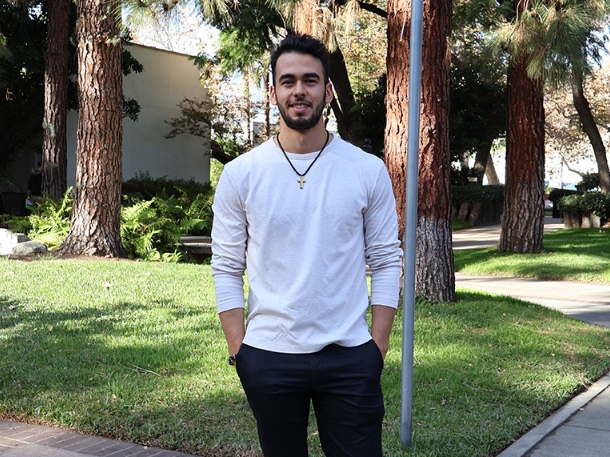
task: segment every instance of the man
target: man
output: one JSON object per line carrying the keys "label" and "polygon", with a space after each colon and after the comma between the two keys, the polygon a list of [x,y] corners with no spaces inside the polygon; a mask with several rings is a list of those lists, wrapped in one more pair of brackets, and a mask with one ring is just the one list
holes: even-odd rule
{"label": "man", "polygon": [[30,207],[27,209],[34,209],[34,203],[39,203],[42,199],[42,161],[39,161],[36,170],[32,172],[29,178],[28,183],[28,187],[26,193],[26,208],[29,204]]}
{"label": "man", "polygon": [[[280,134],[226,165],[218,185],[214,203],[212,264],[219,315],[229,348],[229,363],[234,364],[257,422],[261,446],[265,457],[307,457],[307,427],[310,403],[314,406],[322,448],[327,456],[381,457],[381,427],[384,410],[380,378],[397,305],[402,251],[399,246],[396,210],[389,176],[381,160],[327,133],[322,113],[334,94],[329,79],[329,54],[320,42],[306,35],[290,35],[280,44],[271,57],[272,76],[271,101],[280,108]],[[372,324],[369,332],[366,315],[369,306],[366,273],[367,263],[372,270]],[[247,268],[249,283],[247,330],[244,321],[243,275]]]}

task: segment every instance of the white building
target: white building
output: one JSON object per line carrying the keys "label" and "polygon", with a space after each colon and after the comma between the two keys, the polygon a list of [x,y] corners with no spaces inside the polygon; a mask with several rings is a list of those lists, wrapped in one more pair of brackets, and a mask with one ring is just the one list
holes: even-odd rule
{"label": "white building", "polygon": [[[170,179],[193,179],[199,182],[208,182],[210,165],[209,156],[210,144],[202,138],[184,134],[172,139],[163,138],[170,130],[170,126],[165,122],[180,115],[179,102],[185,98],[200,99],[208,96],[200,82],[200,72],[187,55],[140,45],[131,44],[126,47],[144,67],[144,71],[140,73],[133,73],[123,78],[124,97],[137,100],[141,108],[137,122],[127,118],[123,119],[123,180],[127,180],[139,173],[147,173],[152,177],[166,177]],[[68,117],[68,186],[74,185],[76,170],[76,148],[77,112],[71,111]]]}

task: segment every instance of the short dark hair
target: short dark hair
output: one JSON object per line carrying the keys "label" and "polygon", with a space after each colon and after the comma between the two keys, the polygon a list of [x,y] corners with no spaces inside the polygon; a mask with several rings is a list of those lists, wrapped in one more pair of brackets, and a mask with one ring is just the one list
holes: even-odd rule
{"label": "short dark hair", "polygon": [[330,60],[328,51],[322,42],[312,36],[305,34],[290,34],[277,46],[271,56],[271,66],[273,82],[275,85],[275,72],[277,61],[282,54],[292,52],[310,55],[321,61],[324,73],[324,83],[327,84],[330,78]]}

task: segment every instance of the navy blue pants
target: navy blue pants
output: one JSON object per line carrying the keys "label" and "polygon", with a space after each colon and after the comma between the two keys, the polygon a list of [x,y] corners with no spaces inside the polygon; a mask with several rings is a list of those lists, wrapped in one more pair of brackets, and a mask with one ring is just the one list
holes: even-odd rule
{"label": "navy blue pants", "polygon": [[382,420],[385,413],[380,382],[383,360],[376,343],[372,340],[357,347],[328,346],[319,352],[310,354],[289,354],[272,352],[242,345],[237,356],[237,371],[257,422],[260,443],[265,457],[308,457],[307,432],[310,404],[314,407],[322,449],[327,457],[382,457],[381,438]]}

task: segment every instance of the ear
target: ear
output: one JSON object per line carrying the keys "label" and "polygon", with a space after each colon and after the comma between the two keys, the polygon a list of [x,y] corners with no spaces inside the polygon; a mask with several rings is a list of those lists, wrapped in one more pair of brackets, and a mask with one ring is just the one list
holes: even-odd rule
{"label": "ear", "polygon": [[325,88],[325,103],[328,104],[331,102],[334,96],[334,94],[333,87],[331,82],[328,82]]}
{"label": "ear", "polygon": [[270,86],[270,103],[273,105],[277,105],[277,99],[274,86],[272,86],[274,85]]}

